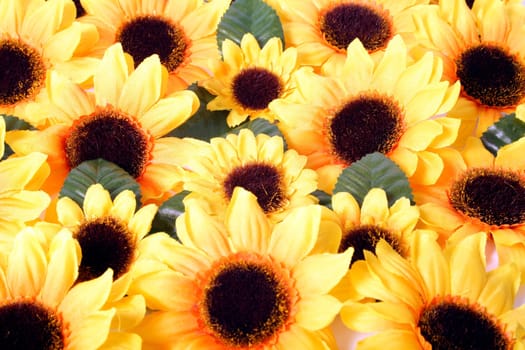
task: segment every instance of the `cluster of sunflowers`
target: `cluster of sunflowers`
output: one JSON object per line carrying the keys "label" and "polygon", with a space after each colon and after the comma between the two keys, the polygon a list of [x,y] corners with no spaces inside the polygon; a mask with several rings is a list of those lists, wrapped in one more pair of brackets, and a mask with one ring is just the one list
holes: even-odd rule
{"label": "cluster of sunflowers", "polygon": [[0,0],[0,287],[0,349],[390,349],[525,349],[525,304],[520,299],[525,281],[525,6],[515,0],[78,0]]}

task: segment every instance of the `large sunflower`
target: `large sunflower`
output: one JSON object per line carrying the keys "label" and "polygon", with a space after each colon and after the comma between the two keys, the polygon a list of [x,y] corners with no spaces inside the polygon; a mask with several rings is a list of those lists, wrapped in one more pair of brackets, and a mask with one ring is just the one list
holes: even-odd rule
{"label": "large sunflower", "polygon": [[269,221],[252,193],[237,186],[224,221],[209,215],[195,202],[188,203],[185,213],[176,220],[177,232],[182,244],[164,234],[154,234],[145,238],[139,259],[143,259],[143,271],[136,274],[130,290],[143,294],[152,311],[136,330],[143,338],[145,349],[233,349],[324,349],[327,328],[339,311],[340,303],[328,293],[347,271],[351,256],[351,249],[341,254],[311,254],[321,226],[322,210],[318,205],[304,206],[293,211],[281,222],[275,225]]}
{"label": "large sunflower", "polygon": [[401,0],[397,1],[379,0],[325,0],[313,1],[291,0],[283,3],[279,12],[283,21],[284,34],[287,46],[296,47],[298,51],[299,63],[319,67],[323,64],[327,66],[339,66],[345,62],[347,46],[355,39],[360,39],[367,51],[374,55],[384,50],[392,38],[397,34],[402,35],[409,45],[413,39],[412,32],[414,28],[411,17],[417,4],[429,3],[425,0]]}
{"label": "large sunflower", "polygon": [[525,49],[525,28],[522,24],[525,18],[522,4],[519,11],[517,5],[499,0],[478,0],[474,2],[471,10],[463,0],[441,0],[437,6],[429,6],[427,11],[421,11],[414,17],[417,29],[416,33],[424,50],[431,50],[442,57],[444,64],[444,77],[452,83],[459,81],[461,85],[461,94],[455,107],[450,111],[449,116],[461,119],[462,123],[458,139],[458,145],[462,145],[467,136],[479,136],[490,125],[500,118],[503,112],[511,112],[520,104],[525,102],[525,59],[523,53]]}
{"label": "large sunflower", "polygon": [[82,4],[87,14],[78,19],[83,22],[94,23],[100,32],[100,38],[95,55],[101,55],[106,48],[117,42],[121,43],[125,51],[133,57],[136,65],[140,64],[144,59],[153,54],[159,55],[161,62],[167,69],[169,73],[168,91],[184,89],[193,83],[209,76],[208,63],[209,58],[219,58],[219,53],[216,38],[216,30],[221,17],[229,5],[230,0],[216,0],[207,2],[200,0],[168,0],[164,1],[148,0],[82,0]]}
{"label": "large sunflower", "polygon": [[464,149],[461,154],[453,150],[449,150],[441,156],[445,161],[445,169],[439,181],[434,186],[414,186],[415,201],[419,204],[422,224],[440,233],[442,240],[447,239],[457,241],[471,234],[482,231],[486,232],[493,238],[501,261],[515,261],[521,271],[525,273],[525,165],[522,154],[525,150],[525,138],[500,148],[496,157],[486,150],[478,138],[468,138]]}
{"label": "large sunflower", "polygon": [[210,62],[210,68],[213,74],[212,78],[202,81],[202,85],[216,97],[208,103],[207,108],[211,110],[230,110],[227,120],[228,125],[232,127],[238,125],[249,117],[250,119],[263,118],[273,122],[275,117],[268,107],[270,102],[279,98],[286,98],[295,87],[293,82],[292,75],[297,68],[297,53],[295,48],[289,48],[283,52],[281,40],[277,38],[270,39],[261,50],[256,38],[249,33],[243,36],[240,46],[227,39],[223,42],[222,51],[223,59]]}
{"label": "large sunflower", "polygon": [[240,186],[256,195],[258,202],[268,217],[277,222],[284,217],[290,209],[300,206],[317,203],[317,198],[311,194],[317,189],[317,176],[314,170],[305,168],[306,157],[299,155],[293,150],[284,150],[283,139],[278,136],[271,137],[265,134],[254,135],[250,129],[242,129],[239,134],[230,134],[225,137],[211,138],[209,145],[209,152],[201,154],[188,163],[189,171],[184,183],[184,189],[192,192],[189,196],[200,198],[208,202],[213,212],[223,217],[231,200],[235,187]]}
{"label": "large sunflower", "polygon": [[6,266],[0,266],[0,343],[0,349],[93,349],[116,348],[139,349],[133,345],[141,343],[137,335],[127,338],[111,335],[110,326],[115,314],[115,309],[102,310],[110,294],[112,277],[111,269],[95,279],[74,285],[78,272],[77,268],[80,260],[80,250],[69,230],[63,229],[46,245],[41,232],[33,228],[25,228],[15,237],[12,249],[9,253]]}
{"label": "large sunflower", "polygon": [[456,101],[460,85],[449,86],[448,82],[441,81],[441,61],[429,53],[411,64],[402,37],[396,36],[389,43],[381,59],[376,64],[358,39],[349,45],[345,63],[336,76],[330,77],[320,76],[310,71],[302,70],[296,72],[297,86],[296,95],[290,101],[278,100],[272,102],[269,107],[277,115],[288,146],[308,157],[308,167],[316,169],[319,175],[319,188],[327,192],[331,192],[339,175],[343,169],[367,154],[374,152],[381,152],[396,162],[414,183],[433,183],[438,177],[442,168],[442,161],[434,151],[453,144],[459,124],[457,119],[435,116],[448,111]]}
{"label": "large sunflower", "polygon": [[38,151],[47,154],[52,173],[45,185],[45,189],[51,194],[57,193],[70,170],[86,160],[102,158],[117,164],[137,180],[141,187],[143,200],[155,199],[175,188],[181,181],[179,168],[175,165],[181,157],[188,154],[183,141],[175,138],[160,138],[189,118],[198,109],[199,101],[192,91],[180,91],[170,95],[165,95],[166,79],[166,72],[156,55],[149,57],[134,70],[129,56],[123,52],[120,44],[116,44],[107,50],[94,77],[94,94],[55,74],[49,75],[48,92],[50,104],[42,107],[50,111],[49,127],[41,130],[29,131],[13,131],[7,133],[6,140],[16,153],[23,155],[33,151]]}
{"label": "large sunflower", "polygon": [[443,251],[433,235],[418,235],[415,240],[410,259],[404,259],[384,241],[378,242],[375,254],[367,252],[364,260],[355,263],[350,270],[351,280],[357,291],[373,302],[347,301],[341,311],[342,320],[349,328],[363,332],[375,332],[358,343],[357,349],[458,349],[499,350],[522,349],[525,344],[521,337],[525,315],[522,307],[513,308],[520,281],[516,266],[512,264],[500,266],[490,272],[486,272],[485,255],[486,234],[477,233]]}
{"label": "large sunflower", "polygon": [[39,117],[39,108],[25,110],[31,107],[31,102],[45,99],[46,72],[50,70],[65,74],[76,82],[80,83],[87,82],[94,72],[98,59],[83,57],[84,53],[98,40],[98,34],[95,26],[75,22],[75,7],[72,1],[58,0],[34,0],[30,1],[10,0],[1,0],[0,5],[0,78],[2,82],[0,89],[0,113],[12,114],[25,118],[37,127],[43,122]]}

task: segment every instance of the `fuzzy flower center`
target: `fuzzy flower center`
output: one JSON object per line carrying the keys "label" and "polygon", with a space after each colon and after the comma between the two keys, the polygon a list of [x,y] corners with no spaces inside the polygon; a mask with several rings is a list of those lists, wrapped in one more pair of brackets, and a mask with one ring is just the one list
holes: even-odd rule
{"label": "fuzzy flower center", "polygon": [[452,184],[450,195],[450,203],[455,209],[472,218],[478,219],[486,224],[499,226],[525,223],[525,180],[515,172],[492,169],[476,168],[468,171]]}
{"label": "fuzzy flower center", "polygon": [[233,95],[236,101],[244,108],[254,110],[263,110],[267,108],[270,102],[279,97],[283,91],[283,87],[280,78],[273,73],[263,68],[254,67],[252,68],[243,69],[234,79],[232,83]]}
{"label": "fuzzy flower center", "polygon": [[21,41],[12,39],[4,39],[0,41],[0,106],[12,106],[31,99],[35,97],[44,86],[46,74],[46,67],[42,57],[34,48]]}
{"label": "fuzzy flower center", "polygon": [[114,281],[128,271],[135,257],[136,245],[135,237],[129,230],[126,225],[116,218],[110,216],[106,216],[86,221],[79,226],[76,232],[75,236],[79,243],[82,251],[82,255],[77,282],[89,280],[99,277],[110,267],[113,271],[113,275]]}
{"label": "fuzzy flower center", "polygon": [[522,102],[525,97],[525,64],[515,55],[511,55],[507,50],[495,45],[483,43],[482,44],[469,48],[459,55],[456,61],[457,70],[456,74],[461,83],[464,95],[488,107],[496,108],[514,106]]}
{"label": "fuzzy flower center", "polygon": [[405,129],[404,116],[400,106],[389,97],[376,94],[364,94],[356,97],[347,102],[337,111],[329,122],[328,133],[333,151],[343,163],[350,164],[371,153],[376,152],[387,154],[396,146]]}
{"label": "fuzzy flower center", "polygon": [[64,325],[60,315],[38,302],[29,300],[21,300],[8,303],[0,306],[0,349],[19,350],[58,350],[65,349],[65,338]]}
{"label": "fuzzy flower center", "polygon": [[67,162],[70,168],[74,168],[84,161],[101,158],[114,163],[122,168],[132,176],[136,178],[142,175],[151,157],[150,153],[153,147],[152,137],[144,131],[137,121],[121,112],[108,107],[103,109],[99,109],[89,116],[85,116],[76,121],[71,128],[69,134],[66,138],[64,144]]}
{"label": "fuzzy flower center", "polygon": [[340,3],[329,8],[325,13],[320,16],[320,30],[326,41],[331,45],[341,50],[345,50],[352,41],[357,38],[369,52],[373,52],[385,48],[393,35],[393,30],[392,19],[389,12],[371,2],[366,2],[358,2]]}
{"label": "fuzzy flower center", "polygon": [[182,65],[186,58],[189,45],[184,30],[176,23],[167,18],[156,15],[141,15],[133,18],[121,26],[116,34],[116,41],[121,43],[124,51],[130,54],[134,58],[135,67],[139,65],[144,59],[154,54],[158,55],[162,64],[171,72],[175,71],[178,67]]}

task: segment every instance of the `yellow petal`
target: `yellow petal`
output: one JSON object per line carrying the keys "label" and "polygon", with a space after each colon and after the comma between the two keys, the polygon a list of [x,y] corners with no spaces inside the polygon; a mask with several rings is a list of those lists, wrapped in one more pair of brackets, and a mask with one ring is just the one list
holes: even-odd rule
{"label": "yellow petal", "polygon": [[65,315],[65,322],[69,321],[72,331],[69,340],[68,348],[74,350],[97,349],[106,341],[109,333],[111,321],[115,313],[114,309],[103,311],[96,311],[91,313],[83,319],[72,322]]}
{"label": "yellow petal", "polygon": [[523,155],[525,148],[525,137],[523,137],[518,140],[514,142],[504,146],[498,150],[498,153],[495,160],[495,166],[502,167],[517,170],[525,169],[525,161]]}
{"label": "yellow petal", "polygon": [[478,302],[485,307],[490,314],[498,316],[512,309],[514,305],[514,300],[520,285],[519,270],[515,264],[507,264],[499,266],[495,269],[490,271],[488,274],[486,283],[479,297]]}
{"label": "yellow petal", "polygon": [[127,330],[131,329],[136,326],[141,322],[144,317],[146,313],[146,305],[144,297],[141,295],[128,295],[121,299],[116,302],[111,303],[112,306],[115,307],[116,313],[113,319],[111,328],[115,330]]}
{"label": "yellow petal", "polygon": [[408,330],[392,329],[394,330],[387,330],[378,334],[367,337],[359,342],[358,347],[361,350],[370,350],[385,349],[389,348],[393,349],[414,350],[418,350],[422,349],[422,346],[414,331]]}
{"label": "yellow petal", "polygon": [[443,171],[444,167],[443,161],[441,157],[437,154],[433,152],[427,151],[422,151],[417,153],[418,158],[418,162],[416,170],[412,176],[411,175],[411,180],[418,184],[429,185],[435,184],[439,178]]}
{"label": "yellow petal", "polygon": [[59,222],[63,225],[67,227],[74,227],[80,224],[84,219],[84,213],[80,207],[75,201],[68,197],[61,197],[58,201],[56,207],[57,214]]}
{"label": "yellow petal", "polygon": [[123,51],[121,43],[116,43],[105,50],[104,55],[94,76],[94,89],[96,97],[96,104],[99,106],[105,106],[109,104],[117,107],[122,88],[128,77],[129,73],[133,66],[130,56],[126,56]]}
{"label": "yellow petal", "polygon": [[414,325],[415,321],[415,316],[407,305],[402,303],[379,302],[361,303],[348,301],[342,306],[341,313],[341,318],[343,322],[348,328],[361,332],[374,332],[379,331],[383,332],[392,329],[400,328],[407,325]]}
{"label": "yellow petal", "polygon": [[138,350],[142,349],[142,338],[138,335],[134,333],[122,332],[111,332],[104,343],[99,349],[102,350]]}
{"label": "yellow petal", "polygon": [[15,221],[29,221],[38,218],[48,206],[50,202],[50,197],[45,191],[20,191],[10,195],[6,194],[0,195],[0,215],[4,220]]}
{"label": "yellow petal", "polygon": [[387,219],[389,214],[388,201],[386,193],[382,188],[373,188],[366,194],[361,207],[361,213],[360,224],[365,225],[379,225],[385,223]]}
{"label": "yellow petal", "polygon": [[83,209],[85,217],[88,220],[108,215],[110,211],[113,204],[111,198],[110,194],[101,184],[97,183],[92,185],[87,189],[83,204]]}
{"label": "yellow petal", "polygon": [[33,178],[39,175],[39,169],[46,164],[47,155],[41,153],[33,152],[26,156],[11,158],[9,158],[0,162],[0,192],[14,190],[22,190],[30,183],[36,180]]}
{"label": "yellow petal", "polygon": [[413,151],[421,151],[426,150],[436,137],[442,134],[443,130],[441,125],[437,121],[433,120],[425,120],[420,122],[419,122],[414,125],[410,126],[402,136],[400,140],[400,145],[404,147]]}
{"label": "yellow petal", "polygon": [[149,204],[140,208],[130,220],[129,219],[128,226],[129,229],[137,238],[138,241],[148,234],[151,229],[152,223],[155,216],[159,208],[154,204]]}
{"label": "yellow petal", "polygon": [[128,222],[133,216],[135,212],[137,203],[136,202],[135,194],[130,190],[124,190],[117,195],[113,201],[113,205],[109,213],[110,215],[120,219],[120,220],[124,222]]}
{"label": "yellow petal", "polygon": [[306,329],[311,330],[319,330],[328,326],[339,312],[342,305],[341,302],[331,295],[310,295],[308,296],[302,296],[301,298],[297,303],[298,310],[295,316],[297,324]]}
{"label": "yellow petal", "polygon": [[325,349],[326,347],[318,333],[303,328],[298,325],[292,324],[289,329],[279,334],[279,340],[276,347],[277,350],[302,349]]}

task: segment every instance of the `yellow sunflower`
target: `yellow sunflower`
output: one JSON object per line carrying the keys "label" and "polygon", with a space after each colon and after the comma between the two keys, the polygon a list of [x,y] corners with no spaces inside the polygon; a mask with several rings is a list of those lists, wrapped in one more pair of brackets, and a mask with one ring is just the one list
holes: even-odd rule
{"label": "yellow sunflower", "polygon": [[336,77],[321,76],[307,70],[297,71],[296,76],[298,88],[290,101],[276,100],[269,105],[280,121],[278,125],[282,131],[289,147],[308,157],[307,167],[317,170],[319,177],[319,188],[327,192],[331,192],[342,170],[369,153],[380,152],[395,161],[414,183],[434,183],[438,177],[443,166],[441,160],[434,150],[449,146],[455,141],[459,124],[458,119],[437,116],[448,111],[456,102],[459,91],[459,84],[449,86],[448,82],[440,81],[442,62],[430,53],[410,64],[406,48],[401,37],[395,36],[389,43],[381,59],[376,64],[358,39],[349,44],[345,63]]}
{"label": "yellow sunflower", "polygon": [[[45,192],[39,189],[48,176],[50,171],[49,167],[46,161],[47,158],[45,154],[33,152],[25,156],[0,160],[0,246],[10,242],[15,234],[28,222],[38,218],[46,209],[50,202],[50,196]],[[5,123],[3,117],[0,117],[0,156],[4,155]]]}
{"label": "yellow sunflower", "polygon": [[275,115],[267,108],[270,102],[279,98],[285,98],[295,89],[292,77],[293,72],[297,69],[297,53],[295,48],[289,48],[283,52],[282,44],[279,38],[271,38],[261,50],[256,39],[252,34],[248,33],[243,36],[240,47],[227,38],[223,43],[222,50],[223,60],[216,60],[209,63],[213,76],[200,83],[211,93],[216,96],[206,107],[210,110],[230,110],[226,121],[230,127],[236,126],[250,117],[250,119],[263,118],[271,122],[275,121]]}
{"label": "yellow sunflower", "polygon": [[26,118],[37,127],[42,122],[36,117],[39,113],[38,109],[31,109],[31,102],[45,99],[46,72],[52,70],[66,75],[78,83],[87,82],[93,74],[95,68],[98,63],[98,59],[84,57],[84,53],[98,40],[98,34],[95,26],[75,22],[75,7],[72,1],[58,0],[33,0],[29,1],[11,0],[1,0],[0,5],[0,78],[2,82],[0,90],[0,112]]}
{"label": "yellow sunflower", "polygon": [[225,137],[211,138],[209,145],[209,152],[201,153],[188,163],[189,172],[184,182],[184,189],[191,192],[190,197],[200,198],[208,202],[212,211],[223,217],[231,200],[235,187],[240,186],[254,194],[257,198],[266,215],[274,221],[278,221],[288,214],[289,210],[296,207],[316,203],[317,199],[311,193],[317,189],[317,176],[314,170],[305,168],[306,157],[299,155],[293,150],[284,150],[283,139],[278,136],[271,137],[265,134],[254,135],[250,129],[243,129],[237,134],[230,134]]}
{"label": "yellow sunflower", "polygon": [[327,66],[339,66],[345,62],[347,46],[355,39],[359,39],[368,52],[374,55],[384,50],[395,35],[402,35],[409,44],[413,39],[412,33],[414,26],[411,17],[415,9],[415,5],[428,3],[428,0],[401,0],[397,1],[379,0],[325,0],[313,1],[291,0],[283,3],[279,12],[282,16],[285,41],[288,46],[297,48],[299,63],[319,67],[323,64]]}
{"label": "yellow sunflower", "polygon": [[293,211],[281,222],[275,225],[269,221],[252,193],[237,186],[224,221],[208,214],[193,201],[186,206],[186,211],[176,221],[177,233],[182,244],[162,233],[153,234],[145,238],[139,259],[143,259],[142,271],[136,274],[130,290],[144,295],[148,306],[153,310],[136,330],[143,338],[145,349],[307,349],[324,349],[329,325],[339,311],[340,302],[328,293],[339,281],[346,272],[351,259],[352,249],[340,254],[311,254],[321,225],[322,209],[317,205],[304,206]]}
{"label": "yellow sunflower", "polygon": [[348,327],[357,331],[374,333],[358,343],[356,349],[407,349],[411,350],[446,349],[522,349],[525,344],[521,336],[525,319],[524,306],[513,308],[520,281],[516,266],[512,264],[502,265],[491,271],[486,272],[485,255],[486,234],[477,233],[443,251],[432,235],[418,235],[415,240],[410,260],[404,259],[384,241],[378,242],[375,254],[366,251],[365,260],[355,262],[350,271],[353,286],[363,295],[375,301],[369,302],[347,301],[341,311],[341,318]]}
{"label": "yellow sunflower", "polygon": [[70,170],[86,160],[102,158],[118,165],[135,178],[140,185],[144,201],[160,198],[166,193],[176,188],[181,181],[179,168],[176,163],[189,152],[185,148],[186,143],[176,138],[161,138],[166,134],[181,124],[197,111],[199,104],[197,96],[191,91],[180,91],[169,95],[165,95],[166,79],[166,72],[156,55],[149,57],[134,70],[129,56],[123,52],[120,44],[116,44],[107,50],[94,77],[94,94],[55,74],[50,74],[47,91],[51,105],[42,106],[48,109],[52,116],[49,120],[50,126],[41,130],[7,132],[6,141],[17,154],[24,155],[30,152],[37,151],[47,154],[52,173],[44,187],[50,194],[57,194]]}
{"label": "yellow sunflower", "polygon": [[115,309],[102,310],[110,294],[112,277],[112,271],[108,270],[100,276],[90,281],[74,284],[77,277],[80,258],[80,250],[70,231],[64,228],[47,244],[41,233],[33,228],[25,228],[15,237],[12,249],[9,253],[7,265],[0,268],[0,341],[1,349],[95,349],[114,348],[139,349],[135,345],[141,339],[136,336],[127,338],[111,336],[110,327],[115,314]]}
{"label": "yellow sunflower", "polygon": [[452,83],[459,81],[461,85],[461,94],[454,108],[447,115],[462,120],[457,146],[462,146],[467,136],[478,136],[501,117],[502,113],[514,111],[517,105],[525,102],[525,58],[523,54],[525,50],[525,28],[522,24],[525,19],[525,11],[517,9],[517,5],[499,0],[476,0],[470,9],[465,1],[453,0],[441,0],[438,5],[429,7],[427,11],[420,11],[414,18],[416,26],[416,34],[424,50],[430,50],[442,57],[444,64],[443,77]]}
{"label": "yellow sunflower", "polygon": [[144,59],[153,54],[159,55],[161,62],[169,71],[168,90],[172,91],[185,89],[191,84],[202,79],[209,77],[208,59],[219,57],[216,38],[216,30],[221,17],[229,6],[230,0],[216,0],[208,2],[200,0],[167,0],[163,1],[151,0],[81,0],[86,13],[79,21],[95,24],[100,33],[100,39],[98,43],[98,49],[92,53],[98,56],[102,54],[106,48],[117,42],[121,43],[125,51],[133,57],[136,65],[140,64]]}
{"label": "yellow sunflower", "polygon": [[500,261],[514,261],[525,274],[525,163],[522,156],[525,151],[525,138],[500,148],[496,157],[487,151],[479,139],[471,137],[467,139],[465,147],[461,154],[453,150],[449,150],[442,157],[445,161],[445,169],[439,181],[434,186],[414,186],[415,201],[419,204],[422,224],[440,233],[442,240],[447,239],[454,241],[460,240],[474,233],[482,231],[487,232],[494,240]]}

